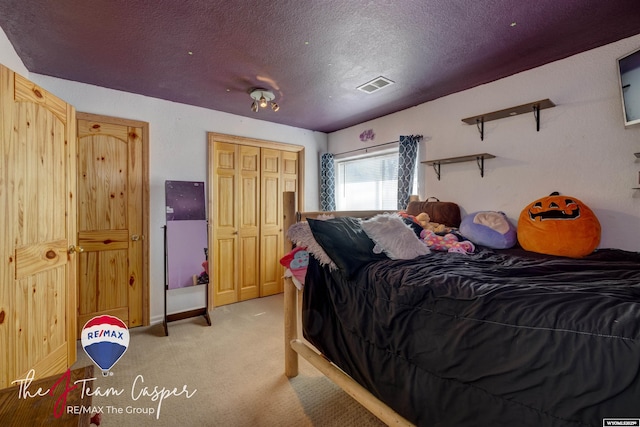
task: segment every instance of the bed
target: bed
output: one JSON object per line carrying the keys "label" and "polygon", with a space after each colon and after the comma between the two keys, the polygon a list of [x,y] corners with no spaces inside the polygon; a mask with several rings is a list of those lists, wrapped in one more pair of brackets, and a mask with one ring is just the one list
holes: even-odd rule
{"label": "bed", "polygon": [[[479,247],[471,254],[435,252],[410,260],[377,258],[349,271],[322,265],[314,256],[309,259],[302,299],[291,280],[285,280],[285,374],[290,377],[297,375],[297,355],[303,356],[388,425],[461,426],[518,425],[523,426],[602,426],[607,420],[640,419],[640,254],[616,250],[600,250],[582,259],[547,256],[517,249],[497,250]],[[293,212],[289,194],[285,193],[285,228],[307,216]],[[349,216],[372,216],[375,212],[345,214]],[[331,258],[354,255],[327,253]],[[353,253],[358,242],[349,242]]]}

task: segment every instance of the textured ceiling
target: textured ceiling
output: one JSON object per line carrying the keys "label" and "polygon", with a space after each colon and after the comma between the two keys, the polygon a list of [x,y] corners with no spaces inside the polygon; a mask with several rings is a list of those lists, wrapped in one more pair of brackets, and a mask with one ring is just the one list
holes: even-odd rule
{"label": "textured ceiling", "polygon": [[[0,23],[28,71],[318,131],[331,132],[563,58],[640,33],[640,6],[638,0],[334,0],[249,0],[243,1],[179,0],[0,0]],[[252,112],[247,89],[258,86],[273,90],[281,110]],[[396,83],[370,95],[355,88],[381,75]]]}

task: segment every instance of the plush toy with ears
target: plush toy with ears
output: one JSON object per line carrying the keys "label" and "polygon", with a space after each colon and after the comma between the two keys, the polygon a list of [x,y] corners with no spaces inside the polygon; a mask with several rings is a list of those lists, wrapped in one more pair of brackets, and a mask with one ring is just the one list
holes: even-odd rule
{"label": "plush toy with ears", "polygon": [[424,229],[434,231],[432,232],[441,233],[449,230],[444,224],[432,222],[430,221],[430,217],[427,213],[423,212],[416,216],[416,219]]}
{"label": "plush toy with ears", "polygon": [[422,227],[425,228],[427,227],[429,222],[430,222],[430,218],[428,214],[425,212],[421,212],[415,217]]}

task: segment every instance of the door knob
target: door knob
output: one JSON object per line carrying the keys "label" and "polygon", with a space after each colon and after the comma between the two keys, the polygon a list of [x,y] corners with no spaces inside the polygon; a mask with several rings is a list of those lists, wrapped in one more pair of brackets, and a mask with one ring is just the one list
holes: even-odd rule
{"label": "door knob", "polygon": [[134,234],[131,237],[131,239],[132,241],[136,241],[140,240],[140,236],[136,234]]}
{"label": "door knob", "polygon": [[80,253],[84,252],[84,249],[80,246],[70,245],[68,251],[69,254]]}

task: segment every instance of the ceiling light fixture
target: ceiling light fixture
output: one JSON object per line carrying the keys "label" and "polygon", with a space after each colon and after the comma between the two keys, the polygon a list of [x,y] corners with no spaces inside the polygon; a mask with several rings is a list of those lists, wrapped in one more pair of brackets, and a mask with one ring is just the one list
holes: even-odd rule
{"label": "ceiling light fixture", "polygon": [[279,110],[279,105],[274,102],[275,96],[272,92],[266,89],[260,88],[254,88],[249,90],[249,94],[253,101],[251,105],[251,110],[254,112],[258,112],[260,108],[267,108],[270,103],[271,108],[274,112]]}

